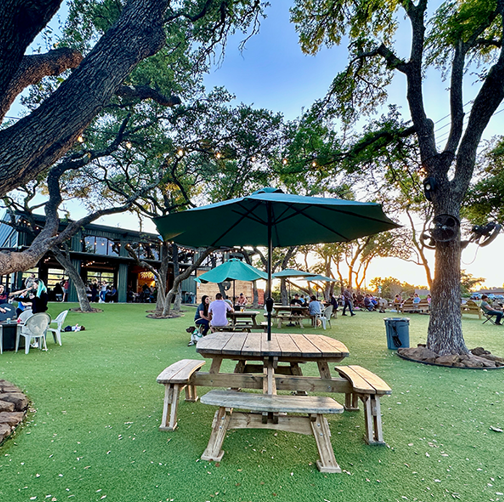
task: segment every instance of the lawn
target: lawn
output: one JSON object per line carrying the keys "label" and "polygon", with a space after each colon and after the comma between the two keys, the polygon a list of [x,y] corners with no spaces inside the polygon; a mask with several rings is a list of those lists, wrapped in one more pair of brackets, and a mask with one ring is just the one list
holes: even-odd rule
{"label": "lawn", "polygon": [[[490,427],[503,428],[504,370],[447,369],[404,361],[387,348],[383,314],[363,312],[354,317],[337,317],[329,331],[317,330],[344,342],[351,354],[345,363],[362,365],[378,374],[393,388],[393,395],[382,399],[384,437],[389,447],[370,447],[363,442],[363,412],[328,416],[336,458],[344,474],[320,474],[315,467],[317,452],[313,437],[265,430],[239,430],[230,432],[223,445],[226,453],[220,464],[199,460],[209,438],[211,422],[215,408],[198,403],[180,403],[178,431],[159,432],[164,387],[156,383],[156,377],[167,365],[182,358],[200,358],[193,347],[187,347],[189,336],[184,329],[192,324],[194,308],[187,308],[185,318],[166,320],[146,319],[146,304],[103,304],[103,314],[68,314],[67,323],[84,325],[87,331],[63,334],[63,346],[57,346],[48,338],[48,353],[32,349],[29,354],[6,352],[0,356],[0,376],[20,386],[32,402],[32,410],[23,426],[0,449],[0,501],[83,501],[130,502],[143,501],[217,502],[366,501],[440,500],[487,501],[504,500],[504,433],[494,432]],[[463,322],[467,347],[483,346],[497,355],[504,355],[504,328],[480,322],[476,316],[466,316]],[[410,345],[425,341],[428,316],[410,315]],[[61,311],[61,304],[52,303],[49,312],[53,318]],[[318,374],[315,364],[303,368],[305,374]],[[232,363],[228,361],[223,368],[232,372]]]}

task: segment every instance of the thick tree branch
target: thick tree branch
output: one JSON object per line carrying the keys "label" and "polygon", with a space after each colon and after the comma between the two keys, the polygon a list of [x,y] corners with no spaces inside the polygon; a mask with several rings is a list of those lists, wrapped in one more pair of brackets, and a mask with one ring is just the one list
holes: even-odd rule
{"label": "thick tree branch", "polygon": [[79,51],[68,48],[61,48],[50,51],[45,54],[39,54],[24,56],[5,93],[0,98],[0,120],[4,117],[14,100],[24,89],[30,85],[36,84],[42,80],[45,76],[56,76],[68,69],[75,68],[81,63],[83,57]]}
{"label": "thick tree branch", "polygon": [[163,16],[170,0],[137,0],[126,4],[118,21],[99,41],[94,48],[73,73],[38,109],[9,128],[0,132],[0,196],[33,178],[64,155],[95,116],[109,103],[111,98],[126,77],[140,61],[154,54],[161,49],[165,42],[165,35],[163,27]]}
{"label": "thick tree branch", "polygon": [[166,96],[158,91],[147,86],[138,86],[134,87],[130,86],[120,86],[115,94],[123,98],[127,101],[132,101],[150,99],[164,106],[172,107],[181,104],[180,98],[176,96]]}
{"label": "thick tree branch", "polygon": [[9,87],[12,79],[16,73],[28,46],[32,43],[36,36],[46,25],[60,7],[62,0],[33,0],[29,1],[23,0],[3,0],[1,3],[2,13],[0,17],[0,96],[4,95]]}

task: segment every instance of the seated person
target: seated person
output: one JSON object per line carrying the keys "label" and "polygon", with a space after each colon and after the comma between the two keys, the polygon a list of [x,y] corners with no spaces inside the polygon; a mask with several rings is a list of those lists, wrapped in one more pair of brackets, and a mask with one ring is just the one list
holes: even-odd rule
{"label": "seated person", "polygon": [[[298,305],[302,306],[303,304],[302,300],[299,298],[299,294],[295,294],[294,296],[295,297],[290,300],[290,305],[293,306]],[[302,310],[292,310],[292,315],[301,315],[303,314]]]}
{"label": "seated person", "polygon": [[374,309],[374,305],[372,302],[371,297],[369,294],[366,294],[365,298],[364,296],[364,307],[369,311],[373,311]]}
{"label": "seated person", "polygon": [[416,306],[417,305],[420,303],[420,299],[419,295],[415,293],[413,298],[413,302]]}
{"label": "seated person", "polygon": [[227,312],[234,312],[234,309],[230,306],[228,302],[224,300],[221,293],[216,293],[216,299],[212,302],[211,302],[208,310],[211,317],[212,324],[212,328],[224,327],[228,325],[228,321],[226,316]]}
{"label": "seated person", "polygon": [[308,306],[309,308],[309,314],[312,318],[313,323],[315,323],[315,319],[317,315],[321,315],[322,313],[322,304],[317,300],[315,296],[311,296],[310,298],[310,302]]}
{"label": "seated person", "polygon": [[237,305],[241,306],[245,306],[247,303],[247,299],[243,293],[240,293],[240,294],[237,300]]}
{"label": "seated person", "polygon": [[196,313],[194,318],[196,326],[203,325],[203,331],[202,333],[204,337],[208,332],[210,326],[210,322],[211,318],[208,310],[209,310],[210,299],[207,295],[203,295],[201,300],[201,304],[197,308]]}
{"label": "seated person", "polygon": [[488,302],[488,296],[483,294],[481,298],[482,300],[480,307],[487,315],[496,316],[496,320],[495,324],[498,325],[502,325],[501,320],[504,314],[502,310],[497,310],[492,307]]}
{"label": "seated person", "polygon": [[396,294],[394,300],[394,307],[397,308],[401,306],[402,304],[402,297],[398,294]]}

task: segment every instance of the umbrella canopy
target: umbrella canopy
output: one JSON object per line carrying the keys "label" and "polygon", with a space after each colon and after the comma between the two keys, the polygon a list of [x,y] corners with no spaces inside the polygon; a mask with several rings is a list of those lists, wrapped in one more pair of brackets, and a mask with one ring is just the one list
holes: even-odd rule
{"label": "umbrella canopy", "polygon": [[[273,247],[284,247],[305,244],[313,244],[335,242],[347,242],[360,237],[399,227],[384,214],[381,205],[340,199],[291,195],[274,188],[265,188],[245,197],[224,201],[153,219],[159,232],[165,240],[171,240],[182,245],[195,247],[222,246],[226,247],[241,246],[268,246],[270,241]],[[271,240],[267,235],[271,231]]]}
{"label": "umbrella canopy", "polygon": [[206,283],[210,282],[215,283],[219,283],[230,280],[253,281],[260,279],[267,280],[267,274],[248,264],[233,258],[195,279],[197,282]]}
{"label": "umbrella canopy", "polygon": [[165,240],[172,240],[178,244],[196,247],[219,246],[268,246],[268,281],[266,302],[268,313],[268,339],[271,334],[271,312],[273,304],[271,297],[271,264],[272,248],[308,244],[339,242],[347,242],[356,238],[399,227],[384,214],[380,204],[372,203],[364,203],[340,199],[302,196],[287,194],[281,190],[272,188],[264,188],[248,196],[200,207],[153,219],[159,232]]}
{"label": "umbrella canopy", "polygon": [[297,278],[295,277],[302,278],[309,277],[313,276],[313,273],[306,272],[293,269],[285,269],[281,271],[273,274],[272,273],[272,278]]}
{"label": "umbrella canopy", "polygon": [[312,276],[306,277],[303,279],[309,282],[315,282],[319,281],[324,282],[338,282],[337,280],[326,276],[320,275],[316,275]]}

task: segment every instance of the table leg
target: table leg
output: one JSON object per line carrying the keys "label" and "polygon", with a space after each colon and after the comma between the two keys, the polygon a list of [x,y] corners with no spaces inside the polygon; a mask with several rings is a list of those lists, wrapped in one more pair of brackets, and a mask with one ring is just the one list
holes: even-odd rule
{"label": "table leg", "polygon": [[317,361],[318,369],[319,369],[319,373],[322,379],[331,379],[331,375],[328,363],[324,360],[320,360],[322,361]]}
{"label": "table leg", "polygon": [[210,368],[209,373],[214,374],[215,374],[219,373],[223,358],[221,357],[215,357],[212,359],[212,363]]}
{"label": "table leg", "polygon": [[263,383],[263,393],[271,395],[277,394],[276,383],[274,369],[272,361],[268,360],[269,361],[265,361],[263,369],[264,376]]}

